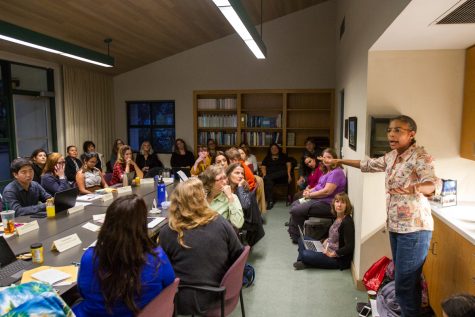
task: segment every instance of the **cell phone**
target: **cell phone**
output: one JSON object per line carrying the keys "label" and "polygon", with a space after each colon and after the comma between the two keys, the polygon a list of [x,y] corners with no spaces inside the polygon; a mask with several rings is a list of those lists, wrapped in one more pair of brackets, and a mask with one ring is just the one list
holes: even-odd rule
{"label": "cell phone", "polygon": [[367,317],[371,312],[371,308],[367,306],[364,306],[359,313],[359,316],[362,317]]}
{"label": "cell phone", "polygon": [[46,214],[34,214],[30,215],[30,218],[45,218],[46,216]]}

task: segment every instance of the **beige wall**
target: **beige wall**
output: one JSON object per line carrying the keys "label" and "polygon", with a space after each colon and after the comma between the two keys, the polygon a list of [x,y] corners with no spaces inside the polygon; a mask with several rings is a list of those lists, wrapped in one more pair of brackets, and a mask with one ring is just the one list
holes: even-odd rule
{"label": "beige wall", "polygon": [[[125,100],[150,100],[171,99],[176,101],[176,135],[185,139],[189,146],[193,144],[192,90],[215,89],[250,89],[273,88],[333,88],[335,84],[335,2],[331,1],[272,21],[263,25],[264,41],[267,47],[268,55],[267,60],[257,60],[237,35],[232,35],[198,47],[118,76],[114,78],[117,136],[127,138],[126,125]],[[168,157],[163,156],[164,164],[170,163]]]}

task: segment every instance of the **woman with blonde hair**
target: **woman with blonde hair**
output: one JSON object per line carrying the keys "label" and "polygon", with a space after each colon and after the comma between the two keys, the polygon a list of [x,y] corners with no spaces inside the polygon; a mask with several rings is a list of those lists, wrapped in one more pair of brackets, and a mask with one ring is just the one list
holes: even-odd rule
{"label": "woman with blonde hair", "polygon": [[128,145],[124,145],[120,147],[118,154],[119,154],[116,162],[113,168],[113,173],[112,178],[110,184],[113,185],[122,182],[124,177],[128,173],[135,172],[137,177],[141,179],[143,178],[143,172],[133,160],[133,155],[131,147]]}
{"label": "woman with blonde hair", "polygon": [[56,192],[63,191],[70,188],[67,180],[65,174],[65,158],[59,153],[55,152],[48,155],[41,178],[41,185],[50,195],[54,196]]}
{"label": "woman with blonde hair", "polygon": [[199,177],[203,184],[207,197],[206,197],[209,204],[210,208],[222,215],[225,219],[229,220],[232,225],[238,229],[242,228],[244,221],[244,216],[242,207],[237,196],[232,192],[231,188],[228,184],[228,180],[224,170],[221,166],[212,165],[206,169]]}
{"label": "woman with blonde hair", "polygon": [[[160,230],[159,241],[161,246],[168,256],[176,274],[180,279],[182,284],[189,285],[200,285],[219,286],[222,278],[226,272],[242,252],[243,248],[232,226],[221,216],[209,207],[202,182],[196,178],[192,178],[182,183],[178,184],[171,196],[171,204],[169,212],[169,225]],[[181,289],[177,296],[177,307],[179,315],[201,314],[211,307],[219,304],[219,297],[207,292],[198,292],[188,289]]]}

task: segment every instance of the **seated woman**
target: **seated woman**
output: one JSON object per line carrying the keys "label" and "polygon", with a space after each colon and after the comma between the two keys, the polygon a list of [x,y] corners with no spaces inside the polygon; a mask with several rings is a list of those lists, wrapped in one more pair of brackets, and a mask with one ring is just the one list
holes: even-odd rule
{"label": "seated woman", "polygon": [[207,147],[209,154],[209,155],[212,159],[215,155],[216,157],[216,152],[218,151],[216,141],[213,139],[208,139],[207,142]]}
{"label": "seated woman", "polygon": [[100,153],[96,152],[96,147],[93,141],[88,141],[90,140],[83,142],[83,154],[89,153],[92,152],[96,154],[97,158],[96,168],[97,168],[102,171],[105,171],[105,166],[102,165],[105,164],[103,155]]}
{"label": "seated woman", "polygon": [[46,163],[47,158],[47,154],[45,150],[43,149],[35,149],[32,154],[30,158],[33,164],[33,169],[34,173],[33,180],[34,181],[40,184],[41,182],[41,176],[43,172],[43,169]]}
{"label": "seated woman", "polygon": [[217,212],[230,222],[235,228],[239,229],[243,226],[244,218],[242,207],[237,196],[231,192],[231,187],[227,183],[227,178],[223,168],[216,165],[212,165],[199,176],[202,182],[206,193],[207,200],[211,209]]}
{"label": "seated woman", "polygon": [[304,192],[312,190],[318,183],[318,181],[323,174],[318,162],[317,156],[313,154],[307,153],[304,158],[303,163],[305,164],[309,171],[304,182],[308,185],[301,191],[297,192],[294,196],[294,201],[302,198]]}
{"label": "seated woman", "polygon": [[[346,177],[343,171],[338,164],[323,163],[321,166],[323,174],[314,188],[303,192],[303,199],[292,202],[290,213],[290,221],[288,231],[293,242],[297,243],[299,232],[298,226],[302,227],[306,219],[310,217],[331,218],[335,218],[331,211],[331,202],[336,194],[344,191],[346,186]],[[329,160],[338,158],[334,149],[327,148],[322,153],[324,159]]]}
{"label": "seated woman", "polygon": [[213,164],[211,165],[216,165],[220,166],[224,169],[228,168],[229,162],[228,158],[223,151],[217,151],[216,154],[216,156],[214,156],[211,163]]}
{"label": "seated woman", "polygon": [[67,154],[68,154],[65,159],[65,174],[67,179],[70,183],[74,183],[76,179],[76,173],[79,171],[83,164],[82,164],[81,160],[77,158],[78,154],[76,146],[70,144],[67,148]]}
{"label": "seated woman", "polygon": [[201,145],[199,146],[198,147],[198,157],[195,162],[190,171],[192,176],[197,176],[199,175],[211,165],[212,158],[210,157],[207,146]]}
{"label": "seated woman", "polygon": [[245,220],[242,228],[245,232],[245,238],[248,244],[251,246],[255,245],[265,234],[263,227],[263,222],[256,198],[255,192],[250,190],[249,186],[245,179],[244,170],[240,163],[232,163],[226,170],[226,175],[232,191],[238,198],[243,210]]}
{"label": "seated woman", "polygon": [[69,184],[65,176],[65,159],[61,154],[57,153],[51,153],[48,157],[41,178],[41,185],[50,195],[54,196],[56,192],[63,191],[70,188]]}
{"label": "seated woman", "polygon": [[132,157],[133,156],[132,149],[127,145],[123,145],[119,150],[119,154],[116,162],[113,169],[113,173],[112,178],[109,185],[114,185],[124,181],[124,177],[127,173],[136,172],[136,177],[143,178],[143,173],[142,171],[133,160]]}
{"label": "seated woman", "polygon": [[94,193],[95,190],[108,187],[102,172],[96,167],[97,161],[97,155],[93,152],[83,154],[83,165],[81,169],[77,172],[76,177],[76,184],[79,190],[79,194],[89,194]]}
{"label": "seated woman", "polygon": [[301,237],[298,242],[299,246],[299,254],[297,260],[293,265],[295,269],[300,270],[309,267],[313,267],[325,269],[339,269],[341,270],[350,268],[354,250],[355,238],[355,230],[353,220],[351,216],[353,208],[347,194],[342,192],[335,195],[331,206],[332,212],[337,218],[329,229],[329,237],[323,242],[324,252],[316,252],[305,248]]}
{"label": "seated woman", "polygon": [[167,256],[161,247],[155,245],[148,235],[147,222],[148,210],[143,199],[135,195],[129,195],[117,198],[107,209],[105,220],[98,235],[96,246],[88,248],[82,256],[77,283],[78,289],[83,300],[73,307],[73,312],[78,316],[135,316],[166,287],[174,281],[175,275]]}
{"label": "seated woman", "polygon": [[291,163],[286,154],[281,152],[282,151],[279,145],[274,142],[269,148],[268,152],[261,165],[262,176],[264,180],[265,194],[267,201],[267,209],[273,209],[274,201],[272,191],[274,184],[279,183],[290,183],[292,179],[291,174]]}
{"label": "seated woman", "polygon": [[[231,265],[242,253],[243,248],[232,226],[221,216],[210,208],[207,203],[203,185],[199,179],[191,178],[186,181],[178,184],[171,195],[171,204],[168,215],[169,219],[168,225],[161,229],[159,235],[159,242],[163,249],[169,257],[170,261],[181,284],[219,286],[224,275]],[[188,289],[181,289],[177,295],[177,310],[180,315],[200,314],[212,306],[219,305],[219,297],[207,292],[198,292]]]}
{"label": "seated woman", "polygon": [[304,189],[308,186],[308,180],[307,182],[308,175],[313,171],[305,164],[305,160],[307,156],[317,157],[319,155],[316,143],[315,138],[311,137],[308,137],[305,142],[305,148],[302,154],[301,160],[299,168],[299,178],[296,183],[302,191]]}
{"label": "seated woman", "polygon": [[182,139],[179,138],[175,140],[174,151],[172,154],[170,161],[170,164],[174,170],[183,170],[187,176],[190,176],[190,168],[194,165],[195,159],[193,153],[187,149],[186,142]]}
{"label": "seated woman", "polygon": [[112,172],[114,166],[118,156],[118,151],[121,146],[125,144],[123,140],[119,138],[115,140],[114,139],[113,147],[111,153],[110,159],[108,163],[107,170],[110,172]]}
{"label": "seated woman", "polygon": [[240,163],[244,171],[244,175],[247,183],[248,183],[250,190],[250,191],[254,191],[256,187],[256,181],[253,173],[251,169],[246,165],[245,161],[241,158],[241,155],[236,147],[232,147],[225,152],[227,157],[228,157],[230,163]]}
{"label": "seated woman", "polygon": [[258,173],[258,164],[255,155],[250,152],[250,149],[247,144],[243,142],[244,143],[241,143],[239,147],[239,151],[241,155],[241,157],[252,171],[253,171],[254,175]]}
{"label": "seated woman", "polygon": [[145,141],[141,143],[140,153],[137,154],[136,159],[136,163],[137,165],[143,172],[145,175],[150,169],[154,168],[159,167],[163,168],[164,167],[163,163],[159,160],[158,156],[155,154],[149,141]]}

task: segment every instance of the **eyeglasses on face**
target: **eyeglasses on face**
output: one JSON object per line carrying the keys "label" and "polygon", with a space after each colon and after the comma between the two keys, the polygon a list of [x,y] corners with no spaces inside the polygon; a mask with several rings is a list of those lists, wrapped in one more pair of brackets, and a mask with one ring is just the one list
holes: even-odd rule
{"label": "eyeglasses on face", "polygon": [[394,134],[399,134],[403,131],[409,131],[409,132],[413,130],[404,128],[397,127],[393,128],[387,128],[386,130],[388,134],[392,132],[396,133]]}

